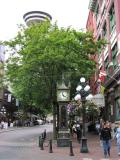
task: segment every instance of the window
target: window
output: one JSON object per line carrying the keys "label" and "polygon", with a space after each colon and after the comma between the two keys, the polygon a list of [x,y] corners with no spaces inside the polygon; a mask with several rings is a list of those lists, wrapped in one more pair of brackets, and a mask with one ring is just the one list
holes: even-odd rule
{"label": "window", "polygon": [[120,98],[116,99],[115,101],[116,113],[116,120],[120,120]]}
{"label": "window", "polygon": [[112,49],[112,60],[114,69],[116,69],[117,65],[117,61],[116,56],[118,51],[117,42]]}
{"label": "window", "polygon": [[103,17],[106,11],[106,7],[104,6],[102,13],[102,15]]}
{"label": "window", "polygon": [[99,29],[100,25],[100,20],[97,26],[97,31]]}
{"label": "window", "polygon": [[[109,61],[108,55],[107,57],[104,64],[107,75],[108,75],[109,69],[108,71]],[[106,80],[110,79],[109,78],[109,76],[106,76]]]}
{"label": "window", "polygon": [[103,27],[103,37],[106,38],[107,36],[107,27],[106,20]]}
{"label": "window", "polygon": [[109,10],[110,20],[110,31],[111,33],[116,23],[115,22],[115,14],[114,3],[111,7],[110,12]]}
{"label": "window", "polygon": [[105,69],[107,72],[109,63],[108,55],[105,61]]}
{"label": "window", "polygon": [[99,13],[99,4],[97,4],[96,7],[96,20],[97,20]]}

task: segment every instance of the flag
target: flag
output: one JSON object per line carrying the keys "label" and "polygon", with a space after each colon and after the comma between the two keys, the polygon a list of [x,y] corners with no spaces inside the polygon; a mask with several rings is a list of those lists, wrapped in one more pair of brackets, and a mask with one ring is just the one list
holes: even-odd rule
{"label": "flag", "polygon": [[8,100],[6,101],[11,102],[11,98],[13,98],[11,96],[13,95],[9,94],[8,95]]}
{"label": "flag", "polygon": [[105,78],[106,74],[107,76],[106,71],[100,71],[99,76],[100,81],[102,81],[103,82]]}
{"label": "flag", "polygon": [[102,84],[100,87],[100,92],[103,96],[105,88]]}
{"label": "flag", "polygon": [[102,76],[106,76],[106,74],[107,76],[106,71],[100,71],[99,75]]}

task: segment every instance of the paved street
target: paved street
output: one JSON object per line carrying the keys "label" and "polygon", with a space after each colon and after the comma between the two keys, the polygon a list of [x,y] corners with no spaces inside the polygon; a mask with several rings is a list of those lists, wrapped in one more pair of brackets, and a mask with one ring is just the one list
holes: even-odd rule
{"label": "paved street", "polygon": [[39,126],[35,126],[35,127],[11,129],[11,131],[7,132],[6,131],[8,130],[1,130],[0,133],[0,160],[21,160],[21,159],[25,160],[30,159],[28,160],[37,159],[35,160],[39,159],[39,155],[38,140],[39,135],[43,132],[46,127],[47,131],[47,132],[51,132],[52,128],[52,126],[50,125],[43,125]]}
{"label": "paved street", "polygon": [[[98,136],[91,134],[88,135],[88,141],[89,153],[80,153],[80,143],[79,145],[74,137],[73,142],[73,148],[74,156],[69,156],[69,147],[62,148],[58,148],[56,145],[56,142],[53,143],[53,153],[49,153],[49,149],[48,140],[45,141],[44,146],[44,150],[40,150],[40,148],[38,146],[38,138],[40,134],[41,133],[45,130],[43,129],[47,129],[47,132],[51,132],[52,130],[52,125],[42,125],[40,126],[31,127],[27,128],[13,129],[12,131],[4,132],[0,132],[0,160],[104,160],[103,152],[100,146],[99,140]],[[117,150],[115,142],[112,142],[111,157],[110,156],[109,160],[118,160],[120,159],[117,154]]]}

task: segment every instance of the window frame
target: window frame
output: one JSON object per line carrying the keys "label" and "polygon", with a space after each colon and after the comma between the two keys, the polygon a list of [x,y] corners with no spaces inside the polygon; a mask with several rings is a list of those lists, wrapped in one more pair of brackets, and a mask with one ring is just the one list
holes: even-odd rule
{"label": "window frame", "polygon": [[112,32],[116,24],[115,13],[114,1],[112,5],[111,6],[111,7],[109,11],[110,23],[110,32]]}
{"label": "window frame", "polygon": [[112,50],[112,56],[113,68],[116,69],[117,65],[117,60],[116,59],[118,50],[118,46],[116,42],[112,49],[111,52]]}
{"label": "window frame", "polygon": [[103,26],[103,37],[106,38],[107,38],[107,24],[106,19]]}

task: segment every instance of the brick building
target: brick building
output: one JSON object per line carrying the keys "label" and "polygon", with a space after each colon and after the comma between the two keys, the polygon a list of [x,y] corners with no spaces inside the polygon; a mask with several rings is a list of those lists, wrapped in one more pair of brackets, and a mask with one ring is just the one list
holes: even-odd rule
{"label": "brick building", "polygon": [[102,50],[98,51],[98,54],[94,57],[98,64],[96,67],[96,72],[94,76],[91,78],[95,81],[92,84],[93,93],[95,94],[98,93],[98,88],[99,72],[101,71],[105,71],[107,75],[104,78],[103,82],[102,82],[105,88],[104,92],[105,102],[104,112],[105,118],[111,121],[116,121],[120,120],[120,0],[90,0],[89,7],[90,10],[89,13],[87,21],[86,28],[94,33],[94,36],[96,40],[102,39],[106,39],[108,43],[107,44]]}

